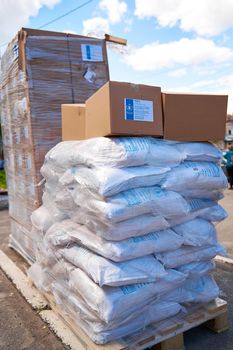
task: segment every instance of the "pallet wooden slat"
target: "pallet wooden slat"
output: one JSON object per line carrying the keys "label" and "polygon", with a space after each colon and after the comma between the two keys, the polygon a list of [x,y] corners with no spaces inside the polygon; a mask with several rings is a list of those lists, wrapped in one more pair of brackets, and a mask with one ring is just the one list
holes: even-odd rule
{"label": "pallet wooden slat", "polygon": [[163,322],[150,325],[143,330],[119,340],[105,345],[96,345],[80,328],[76,323],[63,313],[59,306],[55,304],[52,296],[45,295],[53,310],[57,313],[76,335],[80,339],[85,343],[88,350],[143,350],[151,346],[153,350],[184,350],[183,335],[184,332],[190,329],[203,324],[218,334],[228,329],[227,310],[227,302],[219,298],[212,302],[201,305],[196,309],[190,308],[191,311],[186,314],[171,318],[172,319]]}

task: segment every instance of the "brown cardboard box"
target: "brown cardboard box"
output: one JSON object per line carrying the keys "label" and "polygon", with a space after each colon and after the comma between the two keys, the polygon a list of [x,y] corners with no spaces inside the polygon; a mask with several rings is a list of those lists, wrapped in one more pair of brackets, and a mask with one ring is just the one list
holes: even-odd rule
{"label": "brown cardboard box", "polygon": [[109,81],[92,96],[86,101],[86,138],[94,137],[116,135],[140,135],[163,136],[162,106],[161,99],[161,91],[160,87],[133,84],[121,82],[117,82]]}
{"label": "brown cardboard box", "polygon": [[214,95],[174,93],[162,93],[164,124],[164,138],[173,140],[184,141],[210,141],[223,140],[225,136],[225,125],[227,110],[227,104],[228,96],[224,95]]}
{"label": "brown cardboard box", "polygon": [[[45,154],[62,139],[61,118],[61,104],[84,103],[89,97],[109,80],[108,63],[106,49],[106,41],[102,39],[86,37],[76,35],[22,28],[7,47],[1,59],[1,106],[4,153],[5,153],[9,192],[9,210],[11,217],[19,223],[30,233],[32,227],[30,218],[32,211],[40,205],[42,200],[43,186],[39,185],[41,181],[40,169],[44,161]],[[31,252],[25,244],[25,240],[18,235],[15,230],[11,232],[11,246],[31,256]]]}
{"label": "brown cardboard box", "polygon": [[62,104],[62,141],[77,140],[81,140],[85,139],[85,104]]}

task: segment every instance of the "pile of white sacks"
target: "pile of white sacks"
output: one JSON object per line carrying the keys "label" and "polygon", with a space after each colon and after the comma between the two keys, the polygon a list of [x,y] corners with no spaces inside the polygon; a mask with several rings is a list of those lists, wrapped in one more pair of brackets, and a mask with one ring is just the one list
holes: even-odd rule
{"label": "pile of white sacks", "polygon": [[221,153],[216,147],[208,143],[184,143],[172,142],[146,137],[121,137],[117,138],[97,138],[84,141],[63,142],[54,147],[46,156],[41,172],[46,181],[42,206],[32,214],[33,234],[36,240],[36,263],[30,268],[29,273],[36,285],[44,290],[52,292],[57,302],[96,343],[102,344],[135,332],[152,323],[161,321],[185,311],[184,306],[190,303],[204,303],[218,297],[219,289],[211,275],[215,267],[212,259],[218,254],[225,254],[224,250],[218,243],[214,224],[224,219],[228,215],[217,202],[222,196],[222,191],[227,185],[227,180],[219,165]]}

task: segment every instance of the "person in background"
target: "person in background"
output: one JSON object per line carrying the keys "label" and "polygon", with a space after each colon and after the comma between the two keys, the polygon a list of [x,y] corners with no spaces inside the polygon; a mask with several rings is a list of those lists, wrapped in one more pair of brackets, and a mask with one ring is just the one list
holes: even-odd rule
{"label": "person in background", "polygon": [[229,189],[233,189],[233,145],[231,144],[228,145],[228,149],[227,151],[224,155],[224,156],[226,160],[226,169],[228,177],[228,181],[230,186]]}

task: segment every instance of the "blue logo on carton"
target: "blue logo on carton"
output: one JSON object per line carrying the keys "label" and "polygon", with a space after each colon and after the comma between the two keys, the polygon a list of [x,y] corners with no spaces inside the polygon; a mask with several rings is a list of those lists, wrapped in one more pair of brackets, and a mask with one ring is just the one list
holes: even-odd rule
{"label": "blue logo on carton", "polygon": [[130,99],[126,98],[125,101],[125,119],[128,120],[134,120],[134,103],[133,99]]}
{"label": "blue logo on carton", "polygon": [[89,45],[86,45],[86,56],[89,61],[91,58],[91,49]]}

